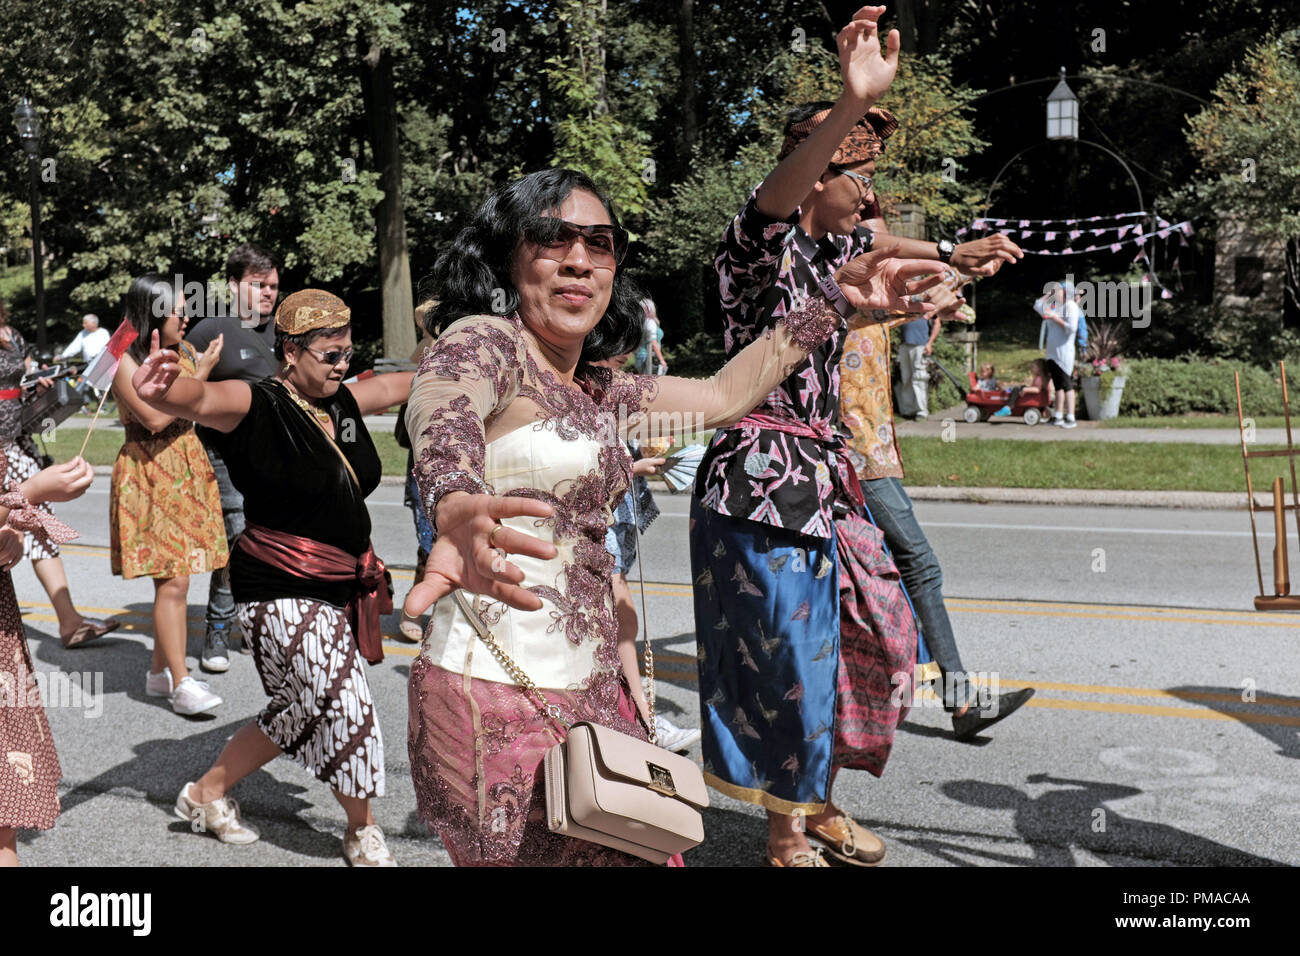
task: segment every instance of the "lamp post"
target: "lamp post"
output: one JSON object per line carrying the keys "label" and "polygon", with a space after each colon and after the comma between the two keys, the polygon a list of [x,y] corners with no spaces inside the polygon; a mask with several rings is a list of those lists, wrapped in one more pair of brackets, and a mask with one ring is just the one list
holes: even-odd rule
{"label": "lamp post", "polygon": [[38,158],[40,123],[38,115],[25,96],[14,110],[13,120],[28,158],[32,223],[33,258],[38,350],[44,352],[46,345],[46,330],[43,279],[43,261],[40,233],[40,219],[38,169]]}

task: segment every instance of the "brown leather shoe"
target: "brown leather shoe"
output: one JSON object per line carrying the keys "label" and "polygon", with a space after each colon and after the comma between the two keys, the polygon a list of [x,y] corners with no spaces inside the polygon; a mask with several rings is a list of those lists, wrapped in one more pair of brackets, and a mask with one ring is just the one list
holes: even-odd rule
{"label": "brown leather shoe", "polygon": [[879,837],[846,815],[841,815],[824,824],[814,824],[810,819],[806,824],[806,836],[822,843],[830,855],[845,863],[861,866],[874,866],[882,862],[886,854],[885,844]]}
{"label": "brown leather shoe", "polygon": [[774,853],[769,845],[766,851],[767,864],[774,867],[820,867],[829,868],[829,865],[822,856],[822,848],[817,848],[810,851],[797,851],[784,861]]}

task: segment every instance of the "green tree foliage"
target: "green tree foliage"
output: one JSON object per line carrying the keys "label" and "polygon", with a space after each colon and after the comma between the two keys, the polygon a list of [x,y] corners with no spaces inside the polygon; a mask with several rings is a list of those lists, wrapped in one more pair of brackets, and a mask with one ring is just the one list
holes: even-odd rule
{"label": "green tree foliage", "polygon": [[1193,191],[1207,209],[1244,218],[1257,235],[1287,241],[1287,292],[1292,308],[1300,305],[1300,252],[1296,241],[1300,236],[1300,62],[1300,30],[1269,38],[1249,51],[1240,68],[1223,76],[1213,91],[1214,103],[1188,121],[1187,139],[1201,166]]}

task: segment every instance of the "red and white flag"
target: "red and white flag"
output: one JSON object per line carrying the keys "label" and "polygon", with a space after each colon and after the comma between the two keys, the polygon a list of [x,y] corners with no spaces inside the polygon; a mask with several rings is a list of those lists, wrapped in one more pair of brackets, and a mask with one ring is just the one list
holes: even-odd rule
{"label": "red and white flag", "polygon": [[125,318],[110,338],[104,349],[92,361],[84,373],[84,379],[97,390],[106,391],[111,385],[122,356],[139,335],[132,323]]}

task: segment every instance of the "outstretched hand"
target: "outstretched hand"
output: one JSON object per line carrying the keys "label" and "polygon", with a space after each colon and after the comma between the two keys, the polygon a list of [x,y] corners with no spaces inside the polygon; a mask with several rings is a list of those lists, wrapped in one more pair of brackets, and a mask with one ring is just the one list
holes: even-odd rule
{"label": "outstretched hand", "polygon": [[167,392],[181,372],[177,354],[174,350],[161,348],[158,329],[151,333],[150,353],[133,374],[131,380],[132,386],[141,399],[151,404],[164,398]]}
{"label": "outstretched hand", "polygon": [[411,588],[404,605],[406,615],[417,618],[437,601],[457,588],[488,596],[521,610],[530,611],[541,609],[541,601],[534,593],[520,586],[524,579],[523,571],[503,557],[507,552],[548,560],[558,553],[553,545],[529,534],[499,525],[500,519],[527,516],[541,518],[551,517],[554,513],[550,506],[536,499],[453,492],[444,496],[438,505],[435,519],[438,535],[428,559],[423,579]]}
{"label": "outstretched hand", "polygon": [[996,273],[1005,262],[1013,263],[1024,256],[1021,248],[1004,234],[999,233],[956,245],[951,257],[951,264],[967,274],[983,276],[990,276]]}
{"label": "outstretched hand", "polygon": [[930,260],[894,259],[900,245],[893,244],[854,258],[837,270],[835,278],[848,302],[859,311],[878,309],[925,314],[934,312],[937,307],[924,296],[927,291],[942,285],[944,278],[942,271],[936,273],[937,265]]}
{"label": "outstretched hand", "polygon": [[882,55],[877,22],[885,10],[885,6],[864,6],[854,13],[852,21],[840,31],[836,38],[845,93],[865,106],[873,104],[885,93],[893,81],[897,70],[900,36],[897,30],[891,30],[886,39],[886,52]]}

